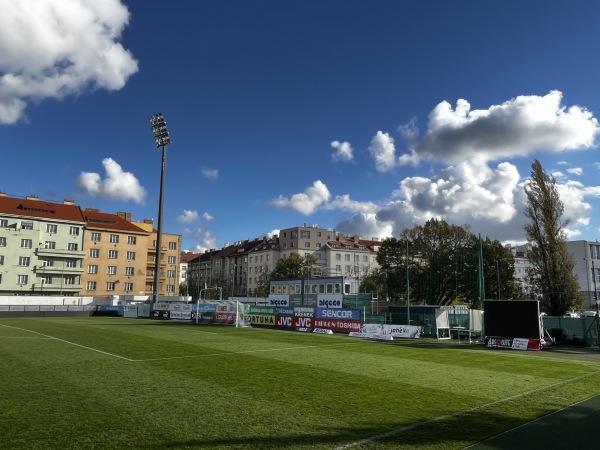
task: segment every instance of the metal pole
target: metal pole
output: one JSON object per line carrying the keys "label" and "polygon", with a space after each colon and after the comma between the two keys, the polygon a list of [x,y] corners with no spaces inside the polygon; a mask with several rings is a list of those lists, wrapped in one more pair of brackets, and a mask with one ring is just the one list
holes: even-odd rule
{"label": "metal pole", "polygon": [[409,266],[408,243],[408,239],[407,237],[406,244],[406,285],[407,291],[406,289],[407,301],[407,325],[411,326],[410,325],[410,293],[409,272]]}
{"label": "metal pole", "polygon": [[166,158],[166,145],[162,145],[162,161],[161,170],[160,187],[159,206],[157,230],[156,254],[155,261],[155,267],[153,287],[153,303],[158,303],[159,292],[160,290],[160,266],[162,243],[162,223],[163,209],[164,187],[164,182]]}

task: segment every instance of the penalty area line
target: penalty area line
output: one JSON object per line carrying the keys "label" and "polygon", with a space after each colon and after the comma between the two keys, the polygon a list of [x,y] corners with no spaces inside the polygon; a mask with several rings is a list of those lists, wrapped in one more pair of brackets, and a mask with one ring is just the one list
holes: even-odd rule
{"label": "penalty area line", "polygon": [[465,410],[432,418],[427,420],[395,429],[388,432],[372,436],[340,446],[334,448],[334,450],[342,450],[351,448],[357,446],[371,443],[371,442],[395,436],[419,427],[435,423],[444,420],[458,417],[506,402],[549,389],[576,381],[592,376],[599,375],[600,369],[593,372],[534,389],[518,394],[473,407]]}
{"label": "penalty area line", "polygon": [[19,330],[24,331],[38,335],[48,339],[54,340],[68,344],[74,346],[95,352],[116,358],[124,360],[129,362],[133,362],[134,360],[115,354],[79,344],[69,341],[52,336],[41,333],[34,331],[22,328],[0,324],[0,326]]}

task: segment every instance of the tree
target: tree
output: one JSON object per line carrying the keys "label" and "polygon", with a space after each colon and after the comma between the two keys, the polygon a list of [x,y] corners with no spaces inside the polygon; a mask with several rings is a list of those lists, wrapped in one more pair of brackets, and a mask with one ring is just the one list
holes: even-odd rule
{"label": "tree", "polygon": [[316,258],[312,255],[308,255],[303,259],[298,253],[291,253],[288,257],[279,259],[276,264],[275,268],[271,274],[271,279],[294,278],[302,278],[308,276],[313,270],[312,266],[316,264]]}
{"label": "tree", "polygon": [[480,292],[480,246],[479,237],[472,234],[467,226],[458,226],[449,224],[442,220],[431,219],[423,225],[403,230],[400,239],[390,238],[383,241],[377,256],[377,261],[381,268],[368,279],[370,289],[390,299],[399,300],[408,294],[411,304],[449,305],[456,303],[466,303],[478,307],[482,306],[479,300],[482,294],[487,298],[497,298],[499,293],[502,298],[523,298],[523,293],[514,279],[514,259],[510,251],[499,242],[486,237],[481,244],[483,275],[485,292]]}
{"label": "tree", "polygon": [[575,263],[566,246],[566,236],[565,229],[569,222],[562,219],[564,208],[556,186],[556,180],[545,172],[540,162],[536,159],[532,165],[531,179],[525,185],[527,200],[525,215],[530,221],[524,227],[527,238],[532,243],[532,250],[529,254],[530,268],[528,272],[528,280],[534,293],[541,301],[543,310],[549,315],[558,316],[564,315],[567,310],[581,307],[584,301],[577,278],[573,271]]}

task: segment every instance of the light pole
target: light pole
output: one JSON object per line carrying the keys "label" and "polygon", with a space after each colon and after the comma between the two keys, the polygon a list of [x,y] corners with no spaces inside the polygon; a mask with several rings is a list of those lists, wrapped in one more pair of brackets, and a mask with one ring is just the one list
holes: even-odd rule
{"label": "light pole", "polygon": [[159,288],[160,280],[160,265],[162,242],[162,224],[163,208],[164,186],[165,165],[166,161],[166,146],[171,143],[165,120],[161,112],[157,114],[149,117],[150,124],[154,137],[157,148],[162,147],[162,159],[160,185],[159,208],[158,217],[156,250],[153,289],[153,303],[158,303]]}

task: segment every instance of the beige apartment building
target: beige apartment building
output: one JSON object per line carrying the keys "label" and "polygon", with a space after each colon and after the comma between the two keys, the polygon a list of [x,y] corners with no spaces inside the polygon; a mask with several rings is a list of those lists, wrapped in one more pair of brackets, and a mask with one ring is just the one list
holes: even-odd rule
{"label": "beige apartment building", "polygon": [[[181,235],[177,235],[163,232],[161,240],[161,255],[159,269],[159,282],[160,286],[159,293],[160,296],[179,296],[179,277],[181,254]],[[133,222],[131,223],[148,233],[148,240],[146,246],[146,257],[144,270],[145,274],[145,295],[152,295],[153,291],[155,269],[156,265],[156,250],[158,233],[153,226],[153,220],[147,219],[142,222]],[[131,219],[129,213],[119,213],[124,214],[127,219]]]}
{"label": "beige apartment building", "polygon": [[84,209],[83,214],[86,225],[84,240],[85,255],[83,265],[82,295],[89,296],[124,295],[146,295],[147,249],[151,234],[147,231],[130,222],[124,213],[114,214],[100,212],[96,209]]}

